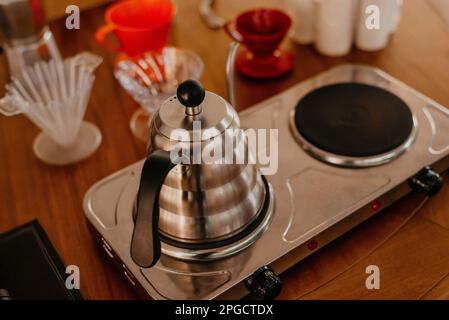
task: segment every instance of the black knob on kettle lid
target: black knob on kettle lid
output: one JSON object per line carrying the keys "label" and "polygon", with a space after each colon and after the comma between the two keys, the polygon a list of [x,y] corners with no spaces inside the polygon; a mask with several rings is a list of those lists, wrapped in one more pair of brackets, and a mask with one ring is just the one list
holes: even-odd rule
{"label": "black knob on kettle lid", "polygon": [[179,85],[177,89],[177,98],[180,102],[180,103],[186,107],[191,108],[198,106],[202,103],[205,97],[205,90],[199,81],[193,80],[186,80]]}

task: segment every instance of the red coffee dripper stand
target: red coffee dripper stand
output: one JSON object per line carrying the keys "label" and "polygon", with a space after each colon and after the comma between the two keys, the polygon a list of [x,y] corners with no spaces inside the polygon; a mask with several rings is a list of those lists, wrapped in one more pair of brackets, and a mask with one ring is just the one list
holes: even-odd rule
{"label": "red coffee dripper stand", "polygon": [[259,79],[278,77],[292,70],[294,66],[294,56],[289,52],[279,48],[280,44],[285,37],[292,24],[291,18],[282,11],[275,9],[254,9],[241,14],[226,24],[225,27],[226,32],[235,40],[247,47],[236,57],[236,69],[242,74],[249,77]]}

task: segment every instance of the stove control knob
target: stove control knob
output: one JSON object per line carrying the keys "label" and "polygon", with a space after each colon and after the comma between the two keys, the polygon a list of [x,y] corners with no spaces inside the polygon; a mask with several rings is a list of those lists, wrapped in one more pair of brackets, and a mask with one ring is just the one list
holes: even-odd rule
{"label": "stove control knob", "polygon": [[432,196],[438,193],[441,188],[443,183],[443,179],[441,175],[434,171],[431,167],[427,166],[420,171],[413,177],[409,180],[409,184],[413,190],[426,193],[428,196]]}
{"label": "stove control knob", "polygon": [[276,298],[282,289],[282,283],[269,264],[258,269],[249,277],[244,281],[246,288],[252,293],[258,296],[263,299],[270,300]]}

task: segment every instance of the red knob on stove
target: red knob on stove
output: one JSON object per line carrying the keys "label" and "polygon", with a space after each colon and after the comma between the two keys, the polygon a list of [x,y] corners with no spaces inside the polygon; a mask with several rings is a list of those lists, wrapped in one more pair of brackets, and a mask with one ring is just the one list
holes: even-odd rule
{"label": "red knob on stove", "polygon": [[317,240],[313,240],[311,241],[307,244],[307,248],[311,251],[315,250],[315,248],[316,250],[319,244]]}
{"label": "red knob on stove", "polygon": [[371,206],[371,208],[373,211],[377,211],[381,209],[382,205],[380,201],[377,200],[373,202]]}

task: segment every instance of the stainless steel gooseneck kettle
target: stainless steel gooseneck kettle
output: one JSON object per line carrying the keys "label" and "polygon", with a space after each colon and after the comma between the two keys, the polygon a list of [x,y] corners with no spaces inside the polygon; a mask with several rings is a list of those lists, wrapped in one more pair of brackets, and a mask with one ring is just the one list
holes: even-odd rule
{"label": "stainless steel gooseneck kettle", "polygon": [[[177,94],[163,103],[151,122],[147,158],[143,165],[138,192],[135,203],[135,222],[131,245],[131,255],[136,264],[142,267],[152,267],[158,260],[161,253],[161,241],[168,242],[172,245],[182,247],[187,244],[192,248],[206,244],[213,247],[243,232],[260,215],[267,192],[264,181],[254,162],[225,161],[225,157],[235,159],[244,155],[247,160],[252,157],[248,149],[247,139],[243,131],[239,129],[240,121],[234,108],[221,97],[211,92],[205,91],[198,81],[189,80],[184,82],[178,87]],[[198,159],[197,155],[218,146],[225,151],[214,154],[215,158],[222,161],[209,162]],[[171,156],[172,150],[182,150],[183,163],[173,162]],[[234,142],[231,149],[224,147],[228,141]]]}

